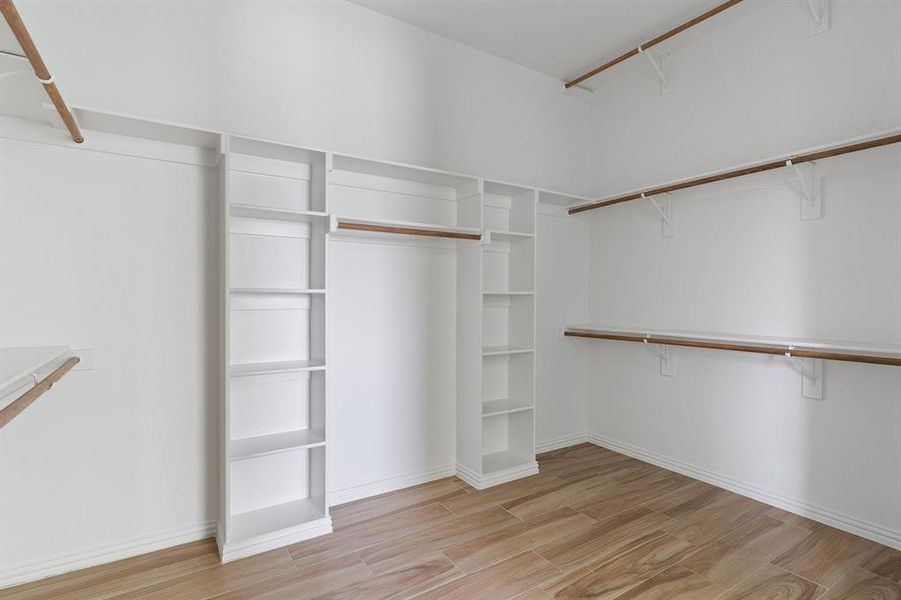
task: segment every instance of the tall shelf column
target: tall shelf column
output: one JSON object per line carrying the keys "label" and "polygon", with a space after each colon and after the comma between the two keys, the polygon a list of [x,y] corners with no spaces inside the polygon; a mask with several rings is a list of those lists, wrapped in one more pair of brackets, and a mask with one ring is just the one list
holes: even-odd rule
{"label": "tall shelf column", "polygon": [[222,319],[221,498],[217,540],[222,561],[229,561],[332,532],[326,493],[327,404],[327,178],[331,156],[325,153],[232,136],[223,136],[222,157],[224,286]]}
{"label": "tall shelf column", "polygon": [[535,296],[537,190],[487,181],[482,181],[480,189],[482,204],[481,225],[484,231],[483,244],[458,248],[457,306],[458,310],[457,355],[457,474],[474,487],[481,489],[538,473],[535,457]]}

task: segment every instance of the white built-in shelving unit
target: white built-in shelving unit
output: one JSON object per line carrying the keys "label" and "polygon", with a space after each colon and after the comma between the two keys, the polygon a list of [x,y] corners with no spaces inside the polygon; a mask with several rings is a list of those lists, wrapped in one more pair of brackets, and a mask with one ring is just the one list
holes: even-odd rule
{"label": "white built-in shelving unit", "polygon": [[485,234],[481,245],[458,248],[457,283],[457,470],[460,477],[479,489],[537,473],[538,467],[535,458],[535,307],[537,190],[487,181],[481,181],[481,225]]}
{"label": "white built-in shelving unit", "polygon": [[233,136],[223,136],[224,248],[223,373],[221,511],[218,540],[224,562],[327,533],[332,531],[326,495],[327,391],[326,313],[327,307],[327,183],[329,154]]}

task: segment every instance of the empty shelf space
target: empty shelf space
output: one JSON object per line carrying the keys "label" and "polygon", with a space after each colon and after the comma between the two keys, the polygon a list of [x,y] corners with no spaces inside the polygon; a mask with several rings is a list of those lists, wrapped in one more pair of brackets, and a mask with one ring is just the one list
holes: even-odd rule
{"label": "empty shelf space", "polygon": [[230,442],[232,460],[241,460],[281,452],[325,445],[325,434],[323,428],[288,431],[234,440]]}
{"label": "empty shelf space", "polygon": [[495,400],[483,401],[481,406],[482,416],[487,417],[496,415],[507,414],[523,411],[533,410],[532,405],[526,405],[523,402],[504,398]]}
{"label": "empty shelf space", "polygon": [[489,356],[504,355],[528,353],[533,352],[533,348],[529,347],[505,346],[488,346],[483,348],[482,352],[483,356]]}
{"label": "empty shelf space", "polygon": [[314,211],[305,211],[280,208],[276,208],[262,207],[244,204],[232,203],[231,205],[230,214],[235,217],[251,218],[271,220],[282,220],[289,221],[310,222],[322,220],[327,218],[328,214],[324,212]]}
{"label": "empty shelf space", "polygon": [[325,294],[327,290],[320,288],[265,288],[243,287],[234,287],[230,289],[230,293],[241,294],[295,294],[299,295],[318,294]]}
{"label": "empty shelf space", "polygon": [[247,512],[231,515],[231,539],[247,539],[268,533],[279,531],[313,521],[324,517],[324,500],[321,495],[283,503]]}
{"label": "empty shelf space", "polygon": [[519,455],[510,451],[502,451],[490,454],[483,455],[482,460],[483,473],[488,474],[497,472],[524,465],[532,461],[530,459]]}
{"label": "empty shelf space", "polygon": [[263,362],[255,363],[247,363],[231,364],[229,373],[233,376],[239,376],[300,371],[307,371],[322,370],[326,369],[324,360],[299,360],[297,361]]}

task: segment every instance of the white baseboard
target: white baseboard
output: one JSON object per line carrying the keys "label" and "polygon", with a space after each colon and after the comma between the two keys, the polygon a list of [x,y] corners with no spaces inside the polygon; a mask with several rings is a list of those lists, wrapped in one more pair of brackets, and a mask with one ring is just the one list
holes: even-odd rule
{"label": "white baseboard", "polygon": [[538,454],[583,443],[588,441],[589,434],[586,432],[580,432],[542,441],[536,442],[536,453]]}
{"label": "white baseboard", "polygon": [[216,522],[210,522],[204,524],[189,526],[137,537],[121,542],[99,546],[79,552],[56,556],[45,560],[17,565],[0,567],[0,589],[68,572],[111,562],[191,542],[213,537],[216,529]]}
{"label": "white baseboard", "polygon": [[481,475],[459,464],[456,467],[456,476],[478,490],[482,490],[518,479],[538,474],[539,471],[537,462],[534,461],[526,464],[508,469],[489,475]]}
{"label": "white baseboard", "polygon": [[328,492],[328,500],[330,507],[360,499],[397,490],[455,475],[454,464],[450,464],[422,471],[369,482]]}
{"label": "white baseboard", "polygon": [[217,537],[217,545],[219,546],[221,559],[223,563],[243,558],[331,533],[333,531],[331,517],[327,516],[320,519],[281,531],[235,542],[223,543],[221,537]]}
{"label": "white baseboard", "polygon": [[588,433],[588,442],[693,478],[756,500],[896,549],[901,550],[901,532],[864,522],[850,516],[749,484],[715,472],[652,452],[598,434]]}

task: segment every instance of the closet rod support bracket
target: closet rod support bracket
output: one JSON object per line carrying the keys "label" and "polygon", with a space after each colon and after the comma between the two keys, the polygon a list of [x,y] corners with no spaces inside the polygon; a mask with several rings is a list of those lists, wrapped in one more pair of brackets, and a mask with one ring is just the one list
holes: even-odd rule
{"label": "closet rod support bracket", "polygon": [[641,197],[650,201],[661,218],[661,236],[665,238],[676,236],[676,218],[675,207],[668,193],[664,193],[664,201],[662,206],[655,198],[645,195],[645,193],[641,193]]}
{"label": "closet rod support bracket", "polygon": [[822,400],[824,391],[825,362],[823,359],[809,358],[798,358],[791,356],[795,346],[789,346],[788,350],[784,353],[790,367],[801,375],[801,393],[802,397],[813,399]]}
{"label": "closet rod support bracket", "polygon": [[809,37],[816,36],[829,30],[831,25],[829,0],[807,0],[808,16],[808,33]]}
{"label": "closet rod support bracket", "polygon": [[645,50],[642,46],[638,46],[637,52],[646,57],[654,70],[658,76],[661,96],[672,94],[674,91],[670,70],[670,57],[669,53],[655,52]]}
{"label": "closet rod support bracket", "polygon": [[786,166],[794,172],[799,184],[800,204],[800,217],[802,221],[817,220],[823,218],[823,206],[820,181],[816,172],[816,167],[814,163],[809,163],[809,165],[803,168],[799,165],[795,165],[790,159],[785,162]]}
{"label": "closet rod support bracket", "polygon": [[648,340],[651,336],[647,334],[644,340],[644,344],[649,345],[660,360],[660,373],[662,376],[675,377],[676,373],[676,358],[674,348],[663,344],[655,344],[651,345]]}

